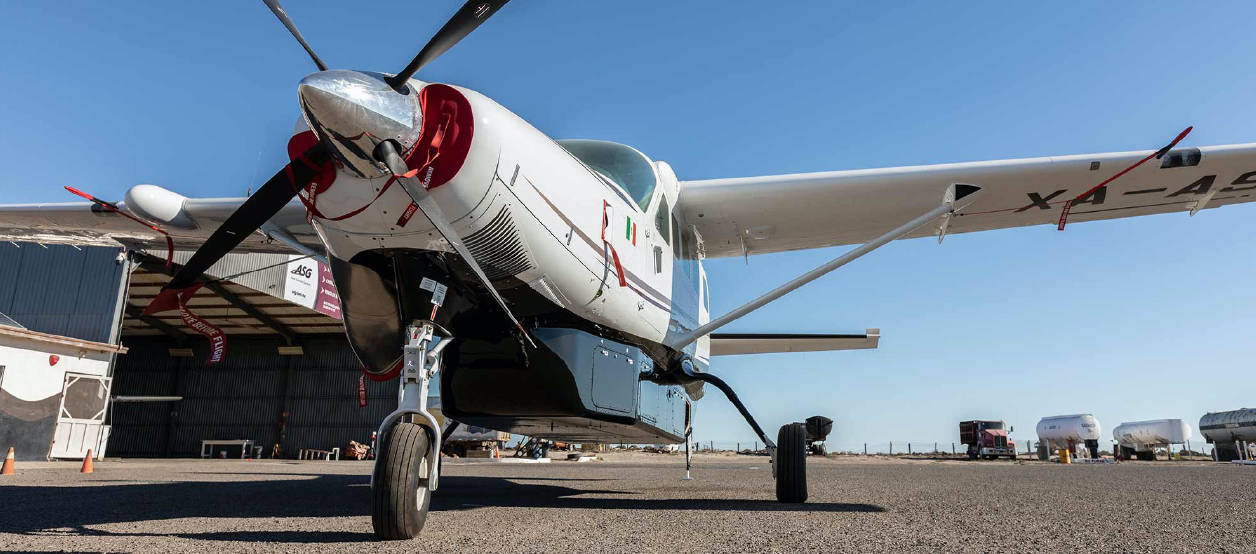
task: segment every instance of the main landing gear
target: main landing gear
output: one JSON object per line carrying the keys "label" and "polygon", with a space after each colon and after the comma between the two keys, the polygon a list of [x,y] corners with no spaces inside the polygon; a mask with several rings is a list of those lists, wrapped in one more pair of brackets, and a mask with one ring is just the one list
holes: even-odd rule
{"label": "main landing gear", "polygon": [[378,433],[380,440],[372,478],[372,524],[377,537],[385,540],[408,539],[417,536],[425,523],[432,492],[437,489],[439,478],[440,446],[442,442],[441,427],[427,410],[427,398],[430,379],[435,376],[440,366],[441,353],[452,337],[438,335],[436,325],[426,321],[416,323],[408,327],[399,387],[398,408],[384,419]]}
{"label": "main landing gear", "polygon": [[[800,422],[788,423],[780,428],[775,443],[767,436],[730,386],[721,379],[708,373],[695,371],[690,360],[684,360],[681,364],[682,372],[688,377],[709,383],[719,389],[739,411],[756,434],[765,444],[770,455],[776,486],[777,501],[789,503],[801,503],[806,501],[808,494],[806,475],[807,433],[805,424]],[[688,477],[689,462],[687,452],[686,468]]]}

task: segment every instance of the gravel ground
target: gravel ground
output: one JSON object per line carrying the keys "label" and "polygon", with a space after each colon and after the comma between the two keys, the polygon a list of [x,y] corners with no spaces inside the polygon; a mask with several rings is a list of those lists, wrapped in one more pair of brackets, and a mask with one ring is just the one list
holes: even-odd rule
{"label": "gravel ground", "polygon": [[1202,462],[1130,462],[1117,465],[1062,465],[1033,462],[985,462],[843,458],[809,460],[810,501],[803,505],[776,504],[766,458],[725,455],[697,455],[693,481],[683,481],[683,458],[665,455],[611,454],[594,463],[505,464],[461,459],[447,465],[422,536],[414,541],[374,543],[367,508],[369,462],[126,460],[100,462],[91,476],[77,473],[77,463],[19,463],[18,474],[0,478],[0,550],[185,551],[331,550],[529,552],[798,551],[1036,551],[1073,549],[1115,551],[1256,551],[1256,467]]}

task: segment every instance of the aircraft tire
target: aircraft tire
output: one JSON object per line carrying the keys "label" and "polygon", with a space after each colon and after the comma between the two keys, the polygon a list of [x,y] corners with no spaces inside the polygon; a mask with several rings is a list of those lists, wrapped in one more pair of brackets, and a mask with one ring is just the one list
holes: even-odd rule
{"label": "aircraft tire", "polygon": [[806,501],[808,495],[806,475],[806,433],[804,424],[795,422],[782,426],[778,432],[776,459],[776,494],[778,501],[789,503],[801,503]]}
{"label": "aircraft tire", "polygon": [[397,423],[388,434],[375,465],[372,486],[372,524],[377,537],[384,540],[413,539],[422,530],[427,516],[431,495],[427,485],[427,455],[430,439],[424,428],[416,423]]}

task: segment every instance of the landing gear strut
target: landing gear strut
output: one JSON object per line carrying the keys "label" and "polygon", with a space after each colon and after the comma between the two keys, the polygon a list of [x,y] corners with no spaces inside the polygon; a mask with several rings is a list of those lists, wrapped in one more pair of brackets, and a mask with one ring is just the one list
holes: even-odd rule
{"label": "landing gear strut", "polygon": [[768,437],[729,385],[721,379],[708,373],[696,371],[689,360],[684,360],[681,364],[682,372],[688,377],[709,383],[719,389],[738,410],[756,434],[764,443],[770,455],[776,486],[777,501],[792,503],[804,503],[808,496],[806,478],[806,429],[805,424],[798,422],[786,424],[778,430],[778,441],[774,442]]}
{"label": "landing gear strut", "polygon": [[425,522],[432,492],[437,489],[439,478],[439,452],[442,441],[441,427],[427,410],[428,383],[439,369],[441,353],[452,337],[438,336],[435,324],[424,321],[408,326],[399,387],[398,408],[385,418],[378,433],[380,443],[372,477],[372,520],[374,531],[379,538],[389,540],[414,538],[420,532]]}
{"label": "landing gear strut", "polygon": [[691,451],[691,445],[692,441],[691,436],[691,429],[686,427],[685,438],[685,467],[686,471],[683,480],[692,480],[691,471],[692,462]]}

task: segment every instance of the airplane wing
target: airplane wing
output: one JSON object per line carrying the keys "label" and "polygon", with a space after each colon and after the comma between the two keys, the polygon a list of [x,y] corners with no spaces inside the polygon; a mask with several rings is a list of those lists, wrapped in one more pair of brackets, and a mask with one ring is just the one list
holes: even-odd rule
{"label": "airplane wing", "polygon": [[766,334],[744,333],[711,333],[710,353],[713,356],[766,353],[803,352],[863,349],[872,349],[877,347],[880,333],[879,329],[867,329],[864,334]]}
{"label": "airplane wing", "polygon": [[[166,250],[165,237],[144,225],[88,202],[44,204],[0,205],[0,241],[23,241],[55,244],[118,246]],[[246,198],[190,199],[183,200],[180,216],[169,223],[158,222],[159,226],[172,237],[175,250],[196,250]],[[274,236],[285,232],[299,243],[321,251],[321,243],[311,226],[306,223],[304,207],[295,202],[288,205],[270,220],[271,228],[270,236],[261,232],[255,233],[243,241],[236,250],[250,252],[294,253],[299,251]],[[117,207],[130,213],[125,202],[120,202]]]}
{"label": "airplane wing", "polygon": [[[701,236],[706,257],[724,257],[863,243],[935,208],[948,185],[955,182],[981,186],[983,194],[949,220],[947,234],[1057,223],[1065,202],[1082,194],[1151,153],[1144,151],[771,176],[687,181],[681,183],[679,208]],[[1152,159],[1091,194],[1073,202],[1067,223],[1174,212],[1194,211],[1256,200],[1256,144],[1173,149],[1160,159]],[[940,223],[923,227],[905,238],[935,235],[939,229]]]}

